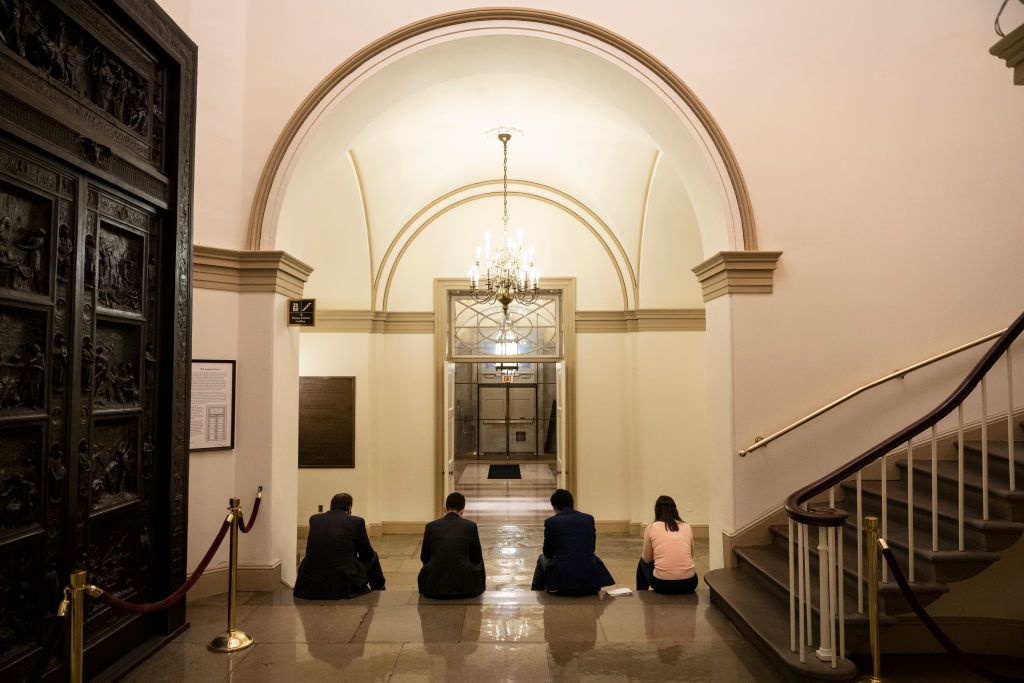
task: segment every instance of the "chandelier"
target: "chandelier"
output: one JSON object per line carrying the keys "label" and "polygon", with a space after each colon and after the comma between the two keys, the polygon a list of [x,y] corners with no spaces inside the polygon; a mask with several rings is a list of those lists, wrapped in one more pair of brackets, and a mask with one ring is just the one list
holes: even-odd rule
{"label": "chandelier", "polygon": [[[517,242],[512,242],[509,232],[508,191],[508,143],[511,137],[509,133],[504,132],[497,135],[503,146],[503,212],[502,216],[503,238],[492,259],[489,233],[485,233],[485,244],[483,248],[477,247],[475,264],[469,271],[470,291],[477,303],[497,302],[501,304],[504,318],[503,327],[508,321],[508,308],[513,301],[526,305],[536,302],[539,289],[539,273],[534,266],[534,251],[532,247],[528,252],[524,252],[522,231],[519,231]],[[483,289],[480,284],[482,275],[484,280]],[[485,265],[481,269],[481,256]]]}

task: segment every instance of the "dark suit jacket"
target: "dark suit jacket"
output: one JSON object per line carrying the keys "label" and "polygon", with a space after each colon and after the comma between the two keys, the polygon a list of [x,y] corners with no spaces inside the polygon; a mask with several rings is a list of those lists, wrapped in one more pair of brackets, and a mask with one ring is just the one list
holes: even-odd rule
{"label": "dark suit jacket", "polygon": [[614,580],[600,559],[595,555],[596,529],[594,519],[591,515],[571,509],[563,509],[545,520],[543,554],[549,560],[545,576],[545,591],[567,594],[588,594],[596,592],[602,587],[614,584]]}
{"label": "dark suit jacket", "polygon": [[426,596],[441,597],[476,596],[485,590],[485,572],[477,526],[474,522],[460,517],[455,513],[449,513],[440,519],[428,523],[425,528],[421,554],[422,568],[418,577],[419,592]]}
{"label": "dark suit jacket", "polygon": [[307,599],[327,599],[348,598],[368,592],[367,566],[375,556],[367,534],[364,520],[340,510],[331,510],[311,516],[305,556],[298,569],[298,574],[293,593],[297,597]]}

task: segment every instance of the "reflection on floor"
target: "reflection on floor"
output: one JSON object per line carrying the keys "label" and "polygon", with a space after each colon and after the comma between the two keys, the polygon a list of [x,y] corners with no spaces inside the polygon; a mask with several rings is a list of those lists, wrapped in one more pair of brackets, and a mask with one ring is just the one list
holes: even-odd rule
{"label": "reflection on floor", "polygon": [[552,513],[549,500],[552,492],[557,488],[554,463],[508,461],[520,465],[522,479],[488,479],[489,463],[456,463],[455,488],[467,497],[466,515],[481,525],[498,524],[539,524]]}
{"label": "reflection on floor", "polygon": [[[286,681],[335,680],[362,681],[495,681],[598,680],[777,681],[769,666],[711,603],[703,585],[693,596],[671,597],[647,593],[621,597],[562,598],[529,591],[530,577],[543,540],[540,526],[504,525],[480,528],[488,576],[488,591],[478,598],[458,601],[422,600],[415,591],[420,536],[387,536],[373,540],[387,576],[387,590],[346,601],[313,602],[294,599],[288,591],[240,594],[240,627],[256,639],[256,646],[235,655],[209,654],[204,645],[224,627],[225,596],[196,600],[187,607],[191,628],[129,675],[126,681]],[[600,534],[597,550],[620,585],[632,586],[641,540],[624,534]],[[700,573],[707,571],[707,542],[699,543],[697,562]]]}

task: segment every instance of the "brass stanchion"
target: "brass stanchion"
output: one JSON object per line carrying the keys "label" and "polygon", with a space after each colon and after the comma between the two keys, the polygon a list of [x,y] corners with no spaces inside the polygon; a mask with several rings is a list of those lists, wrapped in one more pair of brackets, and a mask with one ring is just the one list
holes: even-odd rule
{"label": "brass stanchion", "polygon": [[878,542],[879,538],[878,523],[878,518],[874,516],[866,516],[864,520],[868,578],[868,598],[870,646],[872,658],[872,674],[868,680],[872,683],[882,683],[880,660],[879,619],[878,608],[878,582],[879,578],[878,563]]}
{"label": "brass stanchion", "polygon": [[215,637],[208,645],[209,651],[225,653],[236,652],[247,648],[253,645],[254,641],[250,636],[236,628],[237,590],[237,559],[239,526],[241,518],[240,498],[230,498],[228,520],[231,524],[230,531],[228,606],[228,616],[227,631]]}
{"label": "brass stanchion", "polygon": [[86,596],[86,572],[82,570],[72,571],[70,578],[70,589],[69,593],[71,616],[70,650],[69,659],[69,679],[71,683],[82,683],[83,679],[84,617],[84,608]]}

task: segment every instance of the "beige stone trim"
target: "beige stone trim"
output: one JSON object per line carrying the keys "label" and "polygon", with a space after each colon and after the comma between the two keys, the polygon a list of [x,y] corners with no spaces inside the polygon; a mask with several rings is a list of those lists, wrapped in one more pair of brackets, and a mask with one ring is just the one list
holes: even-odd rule
{"label": "beige stone trim", "polygon": [[310,266],[283,251],[242,251],[194,245],[193,250],[193,288],[246,292],[274,292],[293,298],[302,297],[304,286],[313,270]]}
{"label": "beige stone trim", "polygon": [[783,252],[721,251],[692,269],[701,284],[705,302],[727,294],[771,294],[773,286],[773,273]]}
{"label": "beige stone trim", "polygon": [[750,196],[736,158],[723,132],[706,107],[689,87],[669,67],[638,45],[600,26],[572,16],[536,9],[503,7],[460,10],[438,15],[404,26],[382,37],[358,51],[337,67],[313,89],[292,115],[277,139],[262,170],[249,216],[248,241],[249,248],[259,248],[264,230],[264,220],[273,185],[282,169],[286,155],[309,117],[335,89],[343,81],[379,55],[419,36],[448,27],[480,22],[509,21],[547,25],[569,30],[610,45],[652,72],[690,108],[700,125],[710,137],[728,172],[728,180],[732,187],[740,216],[744,249],[756,250],[755,223]]}
{"label": "beige stone trim", "polygon": [[[238,589],[245,591],[271,591],[280,589],[282,584],[280,561],[270,565],[253,565],[239,564],[238,569]],[[228,589],[228,565],[212,569],[207,569],[188,593],[188,600],[195,600],[215,595],[226,593]]]}
{"label": "beige stone trim", "polygon": [[595,520],[595,526],[597,533],[628,533],[630,530],[630,522],[626,520]]}
{"label": "beige stone trim", "polygon": [[[583,333],[647,332],[666,331],[705,331],[705,313],[703,309],[643,309],[636,311],[576,311],[576,332]],[[322,309],[317,312],[316,326],[302,328],[303,333],[372,333],[395,334],[429,334],[434,332],[434,312]]]}
{"label": "beige stone trim", "polygon": [[643,309],[632,311],[576,311],[576,329],[578,333],[615,333],[638,332],[679,331],[705,331],[705,311],[701,309]]}
{"label": "beige stone trim", "polygon": [[434,332],[434,312],[399,312],[356,310],[339,310],[327,309],[318,311],[315,326],[302,328],[304,333],[372,333],[395,334],[430,334]]}
{"label": "beige stone trim", "polygon": [[991,54],[1005,61],[1006,65],[1014,71],[1013,78],[1015,85],[1024,85],[1024,25],[1021,25],[1000,40],[989,49]]}

